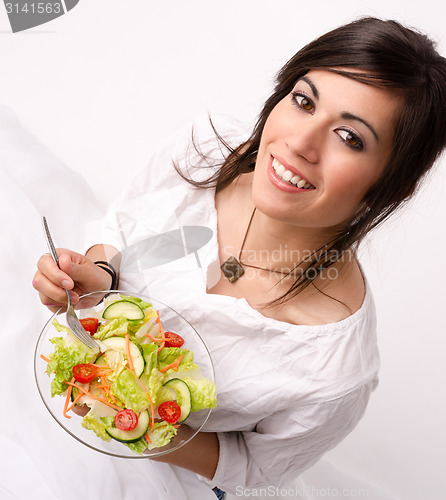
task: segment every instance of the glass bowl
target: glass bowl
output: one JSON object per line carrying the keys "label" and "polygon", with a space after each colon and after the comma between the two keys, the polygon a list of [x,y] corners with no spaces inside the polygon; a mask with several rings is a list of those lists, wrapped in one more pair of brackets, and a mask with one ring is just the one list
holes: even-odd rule
{"label": "glass bowl", "polygon": [[[185,422],[178,427],[177,433],[168,445],[150,450],[146,450],[143,455],[137,455],[124,444],[113,439],[107,442],[98,437],[92,430],[84,429],[81,424],[82,417],[70,411],[71,419],[64,417],[63,412],[65,400],[64,395],[51,397],[51,382],[53,377],[46,373],[47,362],[40,355],[47,356],[54,351],[54,346],[48,339],[63,335],[56,330],[52,323],[56,316],[59,323],[67,326],[65,313],[60,309],[48,321],[43,328],[37,342],[34,355],[34,368],[36,384],[42,400],[49,412],[59,425],[74,438],[85,445],[99,452],[115,457],[140,459],[160,456],[179,449],[187,443],[202,429],[210,414],[211,409],[204,409],[191,413]],[[215,382],[214,369],[209,352],[203,340],[195,329],[183,316],[167,305],[156,299],[138,294],[132,294],[127,291],[112,290],[96,292],[82,296],[75,308],[80,319],[86,317],[91,309],[99,310],[103,308],[102,301],[109,293],[118,293],[136,296],[149,303],[159,312],[164,330],[176,332],[185,339],[184,347],[194,352],[194,360],[199,366],[203,376]]]}

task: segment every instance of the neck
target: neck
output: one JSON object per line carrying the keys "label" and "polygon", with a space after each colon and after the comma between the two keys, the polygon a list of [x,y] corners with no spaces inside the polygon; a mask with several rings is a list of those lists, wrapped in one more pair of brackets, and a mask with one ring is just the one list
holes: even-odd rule
{"label": "neck", "polygon": [[251,224],[247,233],[240,259],[245,264],[258,266],[285,271],[291,270],[303,261],[311,257],[313,253],[326,245],[334,236],[328,232],[323,233],[319,228],[297,227],[271,218],[256,209]]}

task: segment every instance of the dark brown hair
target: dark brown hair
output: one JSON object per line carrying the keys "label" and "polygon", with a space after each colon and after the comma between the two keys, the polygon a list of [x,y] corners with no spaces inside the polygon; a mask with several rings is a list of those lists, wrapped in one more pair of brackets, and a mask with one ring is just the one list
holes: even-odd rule
{"label": "dark brown hair", "polygon": [[291,92],[296,82],[310,70],[319,69],[328,70],[370,85],[391,90],[404,99],[403,109],[396,128],[394,147],[390,160],[382,176],[365,195],[363,207],[323,249],[319,249],[306,264],[305,271],[293,284],[286,293],[271,303],[281,302],[296,295],[309,284],[317,273],[307,272],[329,267],[334,263],[333,255],[339,256],[349,249],[355,251],[366,234],[385,220],[413,194],[422,179],[432,166],[446,145],[446,60],[436,52],[434,42],[422,33],[405,27],[396,21],[366,17],[342,26],[318,38],[306,46],[291,58],[278,73],[274,92],[265,103],[249,139],[237,148],[232,149],[219,137],[229,150],[228,157],[220,169],[205,182],[190,181],[199,187],[215,187],[218,192],[247,170],[245,166],[254,164],[265,122],[275,106]]}

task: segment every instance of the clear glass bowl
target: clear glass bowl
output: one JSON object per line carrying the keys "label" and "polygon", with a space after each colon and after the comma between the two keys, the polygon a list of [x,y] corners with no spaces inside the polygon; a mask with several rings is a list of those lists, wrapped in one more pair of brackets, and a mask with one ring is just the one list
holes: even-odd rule
{"label": "clear glass bowl", "polygon": [[[53,319],[57,316],[57,321],[67,327],[65,313],[58,311],[48,321],[43,328],[37,342],[34,355],[34,366],[35,378],[40,395],[48,411],[63,429],[80,442],[97,451],[111,456],[125,458],[146,458],[160,456],[176,450],[188,443],[203,427],[209,417],[211,410],[206,409],[191,413],[185,422],[178,427],[177,433],[168,445],[147,451],[141,456],[134,453],[125,445],[113,439],[107,442],[98,437],[92,430],[84,429],[81,424],[83,418],[70,411],[71,420],[63,416],[64,396],[51,397],[51,382],[53,377],[47,375],[46,368],[47,362],[42,359],[41,355],[47,356],[54,351],[54,345],[48,340],[61,335],[52,324]],[[204,377],[214,381],[214,369],[209,352],[203,340],[195,329],[183,316],[167,305],[155,299],[138,294],[139,298],[152,304],[159,313],[165,331],[174,331],[185,339],[184,347],[194,352],[194,360],[199,366]],[[75,308],[80,319],[87,316],[86,310],[93,308],[100,311],[103,307],[102,300],[111,291],[100,291],[83,296]],[[113,291],[112,293],[132,294],[126,291]]]}

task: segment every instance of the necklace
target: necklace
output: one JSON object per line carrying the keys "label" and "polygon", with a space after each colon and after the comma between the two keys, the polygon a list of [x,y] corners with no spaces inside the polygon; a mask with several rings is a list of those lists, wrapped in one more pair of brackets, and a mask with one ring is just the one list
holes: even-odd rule
{"label": "necklace", "polygon": [[241,257],[248,234],[255,214],[256,208],[254,208],[245,233],[241,247],[239,252],[238,259],[233,256],[231,256],[220,266],[223,273],[226,278],[232,283],[236,282],[245,272],[244,267],[248,267],[269,272],[274,273],[280,274],[286,276],[291,274],[291,270],[283,271],[279,269],[264,268],[262,267],[244,263],[241,261]]}

